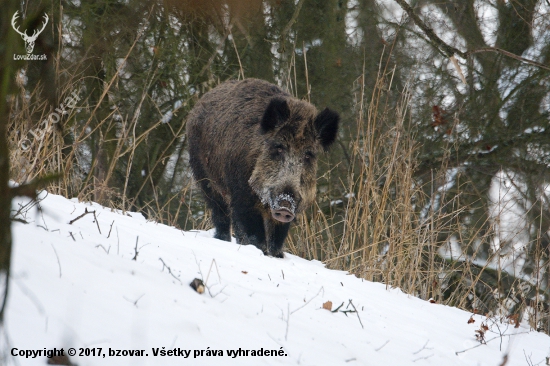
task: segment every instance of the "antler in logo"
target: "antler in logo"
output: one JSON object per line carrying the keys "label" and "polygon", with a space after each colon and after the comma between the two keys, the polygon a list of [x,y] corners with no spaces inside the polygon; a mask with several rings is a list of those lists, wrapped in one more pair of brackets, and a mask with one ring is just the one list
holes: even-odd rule
{"label": "antler in logo", "polygon": [[48,14],[44,14],[44,22],[42,28],[39,30],[34,30],[32,36],[27,36],[27,29],[23,32],[20,31],[18,26],[15,24],[18,17],[18,11],[16,11],[12,18],[11,24],[14,30],[21,35],[25,43],[25,47],[28,54],[32,53],[34,48],[35,42],[38,36],[45,28],[47,24],[49,19],[47,15]]}

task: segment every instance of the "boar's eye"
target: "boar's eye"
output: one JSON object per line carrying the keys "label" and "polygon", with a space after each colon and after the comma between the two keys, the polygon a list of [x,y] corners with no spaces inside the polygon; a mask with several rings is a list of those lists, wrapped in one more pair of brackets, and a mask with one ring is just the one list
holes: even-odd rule
{"label": "boar's eye", "polygon": [[311,162],[315,158],[315,154],[313,152],[309,151],[307,151],[304,156],[304,160],[307,162]]}
{"label": "boar's eye", "polygon": [[285,150],[284,145],[278,143],[273,145],[272,145],[270,150],[270,154],[272,158],[273,159],[277,159],[282,157]]}

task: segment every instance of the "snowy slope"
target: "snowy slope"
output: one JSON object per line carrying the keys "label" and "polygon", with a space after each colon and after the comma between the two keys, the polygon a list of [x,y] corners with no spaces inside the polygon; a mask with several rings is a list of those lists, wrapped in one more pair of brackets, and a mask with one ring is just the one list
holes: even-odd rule
{"label": "snowy slope", "polygon": [[[518,328],[488,321],[487,344],[458,354],[455,353],[478,345],[474,335],[484,318],[477,315],[475,323],[467,324],[470,314],[458,309],[430,303],[404,294],[397,289],[387,290],[384,285],[365,281],[340,271],[328,270],[319,262],[306,260],[287,254],[285,259],[266,258],[257,248],[214,240],[211,232],[188,232],[146,221],[139,213],[124,214],[93,204],[81,203],[50,194],[41,202],[42,212],[32,209],[26,216],[27,224],[14,222],[14,250],[5,342],[1,349],[15,352],[61,348],[67,353],[70,348],[101,352],[101,356],[70,357],[78,365],[446,365],[500,365],[506,352],[510,353],[507,365],[546,364],[546,357],[550,356],[550,336],[530,331],[524,324]],[[9,357],[8,364],[46,365],[46,357],[29,358]],[[188,284],[196,277],[206,279],[211,293],[198,294]],[[155,349],[189,351],[189,356],[153,356]],[[109,356],[109,350],[143,350],[144,356]],[[99,230],[91,213],[69,225],[70,221],[84,213],[85,209],[97,212]],[[277,356],[252,356],[251,351],[272,350]],[[330,299],[333,309],[344,303],[337,313],[321,308]],[[233,358],[227,352],[240,349],[250,353]],[[359,313],[345,313],[341,310],[351,310],[350,299]],[[133,261],[137,239],[138,257]],[[26,200],[18,199],[13,208]]]}

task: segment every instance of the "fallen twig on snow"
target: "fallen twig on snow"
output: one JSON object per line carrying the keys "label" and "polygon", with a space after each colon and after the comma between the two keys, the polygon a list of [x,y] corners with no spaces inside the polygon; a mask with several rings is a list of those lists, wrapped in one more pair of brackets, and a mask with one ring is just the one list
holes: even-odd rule
{"label": "fallen twig on snow", "polygon": [[350,304],[353,307],[354,311],[357,315],[360,323],[363,329],[364,329],[364,327],[360,318],[359,314],[357,310],[352,302],[351,298],[349,301],[348,307]]}
{"label": "fallen twig on snow", "polygon": [[301,309],[307,305],[314,299],[322,292],[324,293],[324,287],[321,287],[317,294],[314,296],[309,300],[301,306],[290,313],[291,314],[292,314],[296,312]]}
{"label": "fallen twig on snow", "polygon": [[391,340],[387,340],[384,344],[379,347],[374,350],[377,351],[378,351],[385,347],[390,341]]}
{"label": "fallen twig on snow", "polygon": [[504,334],[500,336],[497,336],[488,340],[487,340],[483,343],[478,344],[470,348],[465,349],[461,351],[456,351],[455,354],[457,355],[476,348],[486,344],[493,340],[501,338],[505,336],[509,336],[508,337],[515,335],[522,334],[526,334],[530,332],[518,332],[520,333],[508,334]]}
{"label": "fallen twig on snow", "polygon": [[168,271],[171,276],[180,282],[181,285],[182,281],[172,273],[171,268],[164,262],[162,258],[159,258],[163,265],[163,269],[161,270],[164,270],[164,268],[167,268]]}
{"label": "fallen twig on snow", "polygon": [[75,222],[88,214],[92,213],[92,212],[87,210],[87,208],[85,208],[85,212],[81,215],[70,221],[69,220],[69,224],[71,224],[71,225]]}
{"label": "fallen twig on snow", "polygon": [[137,302],[146,294],[144,294],[140,296],[134,301],[133,301],[129,299],[124,296],[122,297],[126,300],[132,303],[133,303],[133,305],[137,307]]}
{"label": "fallen twig on snow", "polygon": [[94,211],[88,211],[86,207],[85,209],[85,212],[69,222],[71,225],[78,220],[82,218],[88,214],[93,214],[95,222],[97,226],[99,232],[101,235],[101,232],[97,218],[95,209]]}

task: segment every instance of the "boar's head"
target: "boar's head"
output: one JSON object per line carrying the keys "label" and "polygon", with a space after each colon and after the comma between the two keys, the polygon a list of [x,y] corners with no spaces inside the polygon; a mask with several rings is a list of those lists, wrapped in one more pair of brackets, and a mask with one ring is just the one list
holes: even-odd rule
{"label": "boar's head", "polygon": [[296,99],[276,97],[270,100],[259,126],[259,133],[262,139],[261,148],[253,171],[249,181],[250,186],[259,197],[263,204],[269,207],[273,219],[284,223],[292,221],[297,214],[301,212],[314,201],[316,188],[317,158],[322,151],[326,151],[335,140],[338,132],[339,116],[336,112],[326,109],[319,113],[311,104]]}

